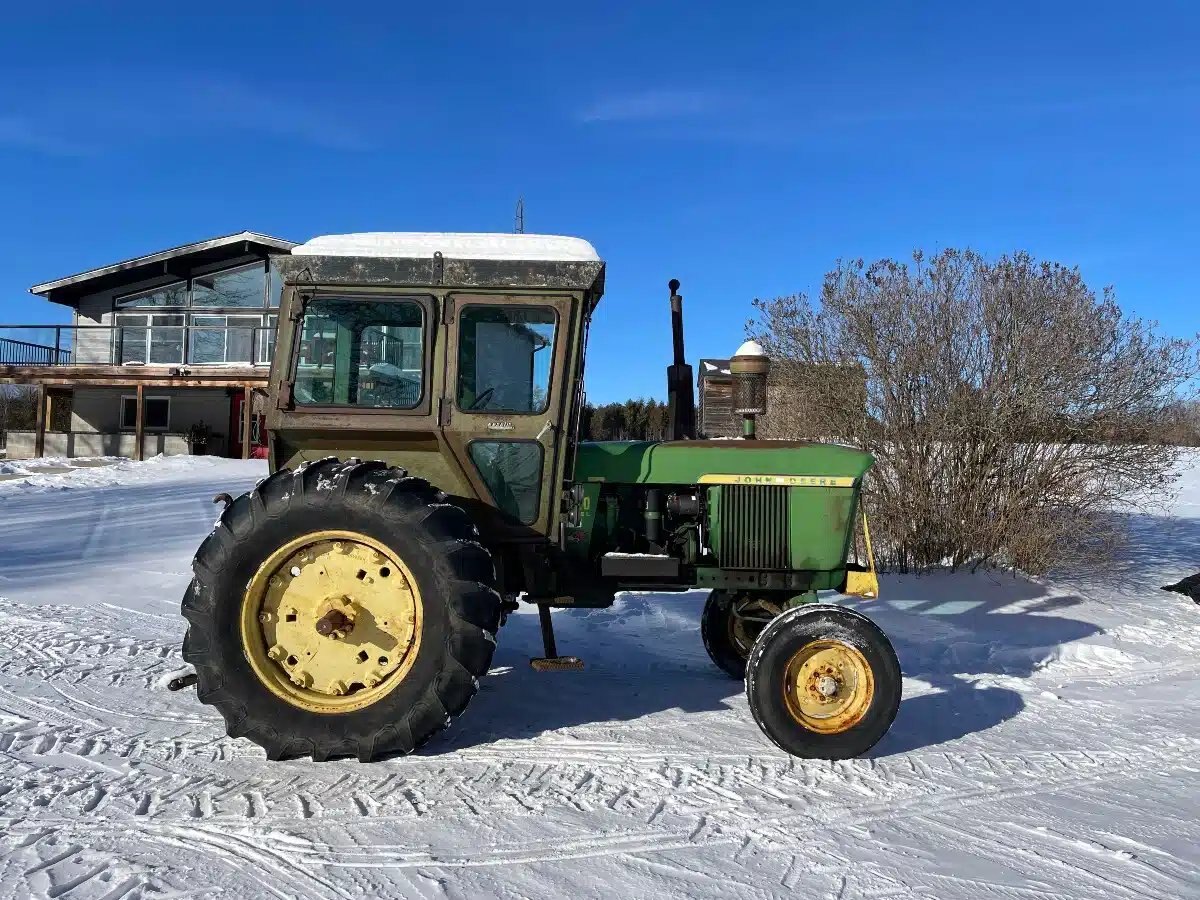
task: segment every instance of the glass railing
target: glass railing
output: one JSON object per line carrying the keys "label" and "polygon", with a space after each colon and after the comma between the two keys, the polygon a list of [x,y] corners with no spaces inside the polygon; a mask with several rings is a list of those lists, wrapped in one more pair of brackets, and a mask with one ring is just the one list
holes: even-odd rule
{"label": "glass railing", "polygon": [[32,325],[0,326],[0,366],[125,365],[264,366],[270,364],[274,349],[276,328],[266,326],[228,326],[201,324],[76,325],[46,326]]}

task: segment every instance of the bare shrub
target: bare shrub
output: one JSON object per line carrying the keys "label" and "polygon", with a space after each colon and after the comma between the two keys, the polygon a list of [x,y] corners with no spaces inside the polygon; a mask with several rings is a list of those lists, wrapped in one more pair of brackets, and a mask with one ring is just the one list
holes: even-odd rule
{"label": "bare shrub", "polygon": [[773,356],[771,407],[762,425],[765,436],[840,440],[867,448],[878,458],[866,495],[884,564],[903,571],[938,566],[1012,566],[1034,573],[1090,559],[1118,537],[1111,512],[1168,497],[1181,451],[1172,438],[1188,431],[1181,410],[1193,409],[1182,394],[1198,370],[1197,342],[1158,336],[1153,324],[1123,314],[1109,289],[1097,298],[1076,270],[1018,253],[990,262],[971,251],[946,250],[929,259],[916,252],[910,265],[892,261],[842,263],[825,278],[819,306],[802,294],[755,302],[756,314],[747,329]]}
{"label": "bare shrub", "polygon": [[37,406],[37,388],[27,385],[0,384],[0,447],[4,447],[8,431],[30,430],[35,426]]}

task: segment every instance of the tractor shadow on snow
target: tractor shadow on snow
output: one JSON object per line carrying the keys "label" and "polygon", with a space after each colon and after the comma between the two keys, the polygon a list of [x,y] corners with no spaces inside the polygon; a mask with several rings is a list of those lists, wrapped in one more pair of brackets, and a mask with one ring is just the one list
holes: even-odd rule
{"label": "tractor shadow on snow", "polygon": [[[723,675],[707,658],[698,630],[705,594],[622,595],[611,610],[558,610],[554,614],[560,652],[580,655],[588,666],[583,672],[534,673],[527,658],[542,654],[537,618],[529,614],[513,615],[500,633],[491,676],[481,681],[481,693],[455,727],[421,751],[433,755],[503,740],[521,740],[576,726],[596,725],[596,740],[621,740],[620,724],[671,709],[694,715],[745,706],[742,684]],[[1085,602],[1078,596],[1053,593],[1041,584],[1008,576],[937,575],[884,577],[883,593],[887,601],[849,603],[874,619],[892,639],[910,689],[919,686],[924,691],[904,700],[891,731],[869,755],[887,756],[945,743],[1001,725],[1025,709],[1021,693],[1002,682],[1030,677],[1062,645],[1101,633],[1099,626],[1065,616],[1063,611]],[[717,728],[731,737],[730,752],[745,751],[745,743],[737,738],[743,722],[760,738],[748,715]],[[762,751],[771,747],[762,737]]]}
{"label": "tractor shadow on snow", "polygon": [[1099,625],[1070,617],[1064,612],[1086,602],[1076,594],[1051,593],[1041,584],[1013,576],[935,574],[885,579],[882,589],[888,600],[876,605],[856,602],[855,607],[872,617],[891,638],[905,675],[909,696],[904,699],[892,729],[868,755],[882,758],[949,742],[999,726],[1020,714],[1025,707],[1021,684],[1054,657],[1059,647],[1103,633]]}

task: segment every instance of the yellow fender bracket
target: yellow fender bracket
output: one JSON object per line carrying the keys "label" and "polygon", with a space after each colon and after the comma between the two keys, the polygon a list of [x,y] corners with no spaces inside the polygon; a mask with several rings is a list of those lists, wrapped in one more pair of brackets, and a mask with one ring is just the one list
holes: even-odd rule
{"label": "yellow fender bracket", "polygon": [[867,517],[864,511],[862,515],[862,523],[868,566],[866,571],[847,570],[845,595],[867,599],[878,599],[880,589],[876,570]]}

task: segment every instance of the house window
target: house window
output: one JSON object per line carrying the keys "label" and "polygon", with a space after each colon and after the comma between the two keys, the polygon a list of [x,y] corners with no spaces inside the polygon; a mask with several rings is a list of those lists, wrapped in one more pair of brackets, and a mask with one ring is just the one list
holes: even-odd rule
{"label": "house window", "polygon": [[457,405],[460,410],[523,413],[541,413],[547,409],[549,398],[550,370],[553,352],[556,318],[554,310],[546,307],[473,305],[462,308],[459,328]]}
{"label": "house window", "polygon": [[[170,397],[144,397],[144,429],[151,431],[164,431],[169,428],[170,412]],[[137,402],[136,396],[123,396],[122,400],[121,415],[121,429],[126,430],[136,430]]]}
{"label": "house window", "polygon": [[268,364],[272,362],[277,333],[278,315],[267,315],[266,320],[266,327],[257,333],[256,340],[259,356],[258,363],[263,364]]}
{"label": "house window", "polygon": [[180,364],[183,360],[184,316],[161,314],[122,314],[117,316],[113,337],[115,343],[113,357],[117,365],[132,363],[153,364]]}
{"label": "house window", "polygon": [[115,298],[115,308],[169,307],[182,308],[187,306],[211,309],[260,309],[268,305],[278,307],[279,292],[275,289],[268,298],[268,280],[266,263],[257,262],[201,275],[195,275],[189,280],[181,280],[165,285]]}
{"label": "house window", "polygon": [[254,343],[263,339],[262,316],[191,315],[190,323],[188,362],[192,364],[215,364],[238,363],[250,364],[255,362]]}
{"label": "house window", "polygon": [[191,303],[195,307],[236,308],[262,308],[266,302],[266,267],[262,262],[247,266],[193,277]]}
{"label": "house window", "polygon": [[187,305],[187,281],[180,281],[174,283],[129,295],[121,298],[116,302],[119,307],[181,307]]}

